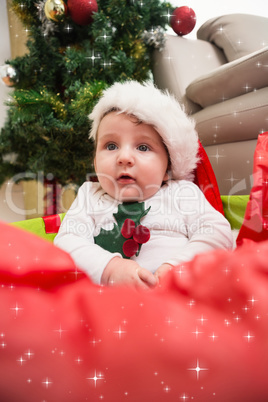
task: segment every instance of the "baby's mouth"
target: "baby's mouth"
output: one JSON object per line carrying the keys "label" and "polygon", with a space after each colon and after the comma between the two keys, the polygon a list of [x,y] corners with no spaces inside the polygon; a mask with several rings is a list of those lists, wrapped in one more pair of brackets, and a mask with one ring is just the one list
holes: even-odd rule
{"label": "baby's mouth", "polygon": [[135,183],[135,179],[131,176],[127,174],[122,174],[117,178],[117,182],[120,184],[130,184]]}

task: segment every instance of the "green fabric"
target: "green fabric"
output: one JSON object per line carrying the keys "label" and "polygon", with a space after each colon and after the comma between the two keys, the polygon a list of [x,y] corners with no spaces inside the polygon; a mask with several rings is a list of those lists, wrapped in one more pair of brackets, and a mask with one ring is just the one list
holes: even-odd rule
{"label": "green fabric", "polygon": [[[56,233],[47,234],[45,231],[45,226],[43,218],[39,217],[41,218],[37,218],[16,222],[12,223],[12,225],[30,232],[35,234],[43,238],[52,242],[53,242],[54,239],[56,235]],[[65,214],[59,214],[61,220],[61,222]]]}
{"label": "green fabric", "polygon": [[241,226],[243,222],[244,217],[247,204],[249,200],[249,195],[241,195],[237,196],[221,196],[222,201],[224,210],[225,216],[230,223],[232,229],[240,229]]}
{"label": "green fabric", "polygon": [[118,225],[114,224],[114,228],[108,231],[102,228],[98,236],[94,237],[95,243],[107,250],[113,253],[118,252],[126,258],[123,252],[123,245],[126,240],[126,238],[122,236],[121,231],[123,224],[127,218],[131,219],[135,222],[136,226],[140,224],[141,218],[147,214],[150,208],[150,206],[146,211],[144,207],[144,202],[138,203],[137,201],[132,203],[123,203],[118,205],[118,212],[113,214]]}

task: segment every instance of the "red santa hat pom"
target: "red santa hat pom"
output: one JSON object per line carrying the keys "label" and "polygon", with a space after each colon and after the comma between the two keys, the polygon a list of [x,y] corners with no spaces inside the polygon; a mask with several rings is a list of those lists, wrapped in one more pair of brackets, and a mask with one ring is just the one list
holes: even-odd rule
{"label": "red santa hat pom", "polygon": [[175,33],[180,36],[186,35],[190,33],[194,28],[196,23],[196,15],[194,11],[190,7],[186,6],[182,6],[175,9],[173,12],[170,20],[170,24]]}

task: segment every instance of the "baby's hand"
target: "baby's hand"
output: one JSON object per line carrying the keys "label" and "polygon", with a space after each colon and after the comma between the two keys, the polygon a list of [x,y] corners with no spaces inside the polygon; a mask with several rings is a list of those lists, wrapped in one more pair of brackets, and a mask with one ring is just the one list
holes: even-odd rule
{"label": "baby's hand", "polygon": [[155,276],[158,280],[158,281],[162,281],[161,280],[165,274],[173,268],[173,265],[166,263],[163,264],[156,270],[154,274]]}
{"label": "baby's hand", "polygon": [[120,258],[121,257],[114,257],[107,265],[104,270],[101,279],[101,283],[107,285],[120,285],[124,284],[133,286],[137,288],[147,289],[156,286],[159,280],[149,271],[141,267],[134,261]]}

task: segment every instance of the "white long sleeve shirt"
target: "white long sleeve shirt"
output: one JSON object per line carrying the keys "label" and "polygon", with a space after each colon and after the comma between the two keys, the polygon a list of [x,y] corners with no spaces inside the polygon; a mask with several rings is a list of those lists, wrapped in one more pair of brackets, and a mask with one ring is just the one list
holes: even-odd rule
{"label": "white long sleeve shirt", "polygon": [[[139,255],[130,257],[142,267],[154,272],[163,262],[175,265],[191,259],[197,254],[220,248],[227,249],[233,248],[233,239],[229,222],[217,211],[212,207],[198,187],[190,181],[170,181],[166,184],[152,197],[144,201],[146,209],[151,207],[148,213],[139,222],[150,230],[150,240],[142,245]],[[114,256],[123,256],[119,253],[111,253],[94,243],[94,238],[99,234],[101,229],[110,230],[117,223],[113,214],[117,212],[120,202],[112,198],[104,192],[98,183],[86,182],[80,188],[76,198],[71,207],[65,216],[54,242],[58,246],[70,254],[78,267],[88,274],[94,282],[99,283],[105,267]]]}

